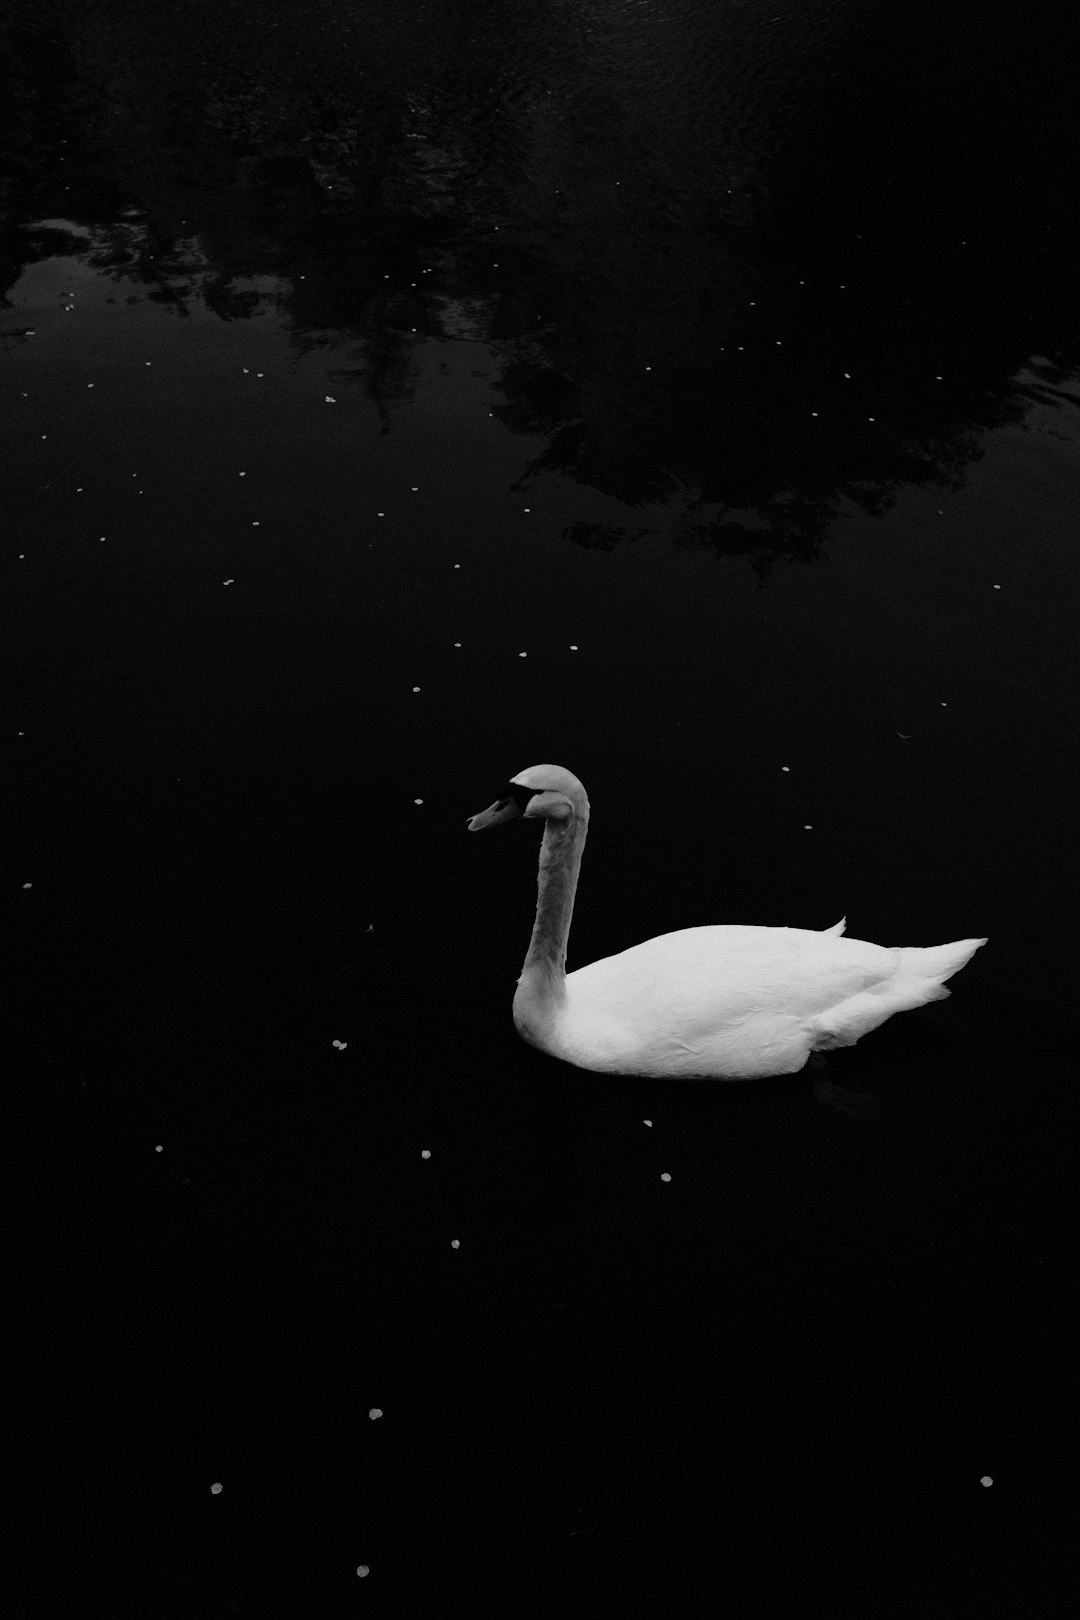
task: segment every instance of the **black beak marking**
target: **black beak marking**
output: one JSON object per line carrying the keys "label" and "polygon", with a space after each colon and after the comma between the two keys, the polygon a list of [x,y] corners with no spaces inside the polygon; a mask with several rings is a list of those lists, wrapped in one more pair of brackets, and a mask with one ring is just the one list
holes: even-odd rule
{"label": "black beak marking", "polygon": [[546,790],[527,787],[519,784],[508,783],[498,796],[500,801],[507,798],[513,799],[522,814],[533,796]]}

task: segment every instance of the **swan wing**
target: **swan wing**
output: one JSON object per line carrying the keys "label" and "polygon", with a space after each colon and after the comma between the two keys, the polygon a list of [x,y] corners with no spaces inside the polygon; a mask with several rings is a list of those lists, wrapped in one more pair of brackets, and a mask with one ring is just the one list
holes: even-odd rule
{"label": "swan wing", "polygon": [[623,1019],[664,1019],[685,1029],[741,1017],[766,1005],[812,1015],[895,972],[896,951],[834,934],[787,928],[723,925],[691,928],[663,935],[569,973],[566,984],[576,1000]]}

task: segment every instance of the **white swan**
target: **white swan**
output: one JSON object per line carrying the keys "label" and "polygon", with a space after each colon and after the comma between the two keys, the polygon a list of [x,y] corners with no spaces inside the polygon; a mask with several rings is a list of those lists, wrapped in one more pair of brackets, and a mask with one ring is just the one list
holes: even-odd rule
{"label": "white swan", "polygon": [[583,784],[568,770],[541,764],[517,774],[494,805],[467,821],[475,832],[521,816],[544,819],[535,924],[513,1003],[514,1023],[523,1039],[560,1059],[587,1070],[673,1079],[745,1080],[796,1072],[814,1052],[850,1045],[894,1014],[949,995],[942,982],[961,969],[986,940],[974,938],[929,948],[887,948],[842,936],[845,920],[820,933],[796,928],[728,925],[694,927],[662,935],[566,975],[566,947],[590,810]]}

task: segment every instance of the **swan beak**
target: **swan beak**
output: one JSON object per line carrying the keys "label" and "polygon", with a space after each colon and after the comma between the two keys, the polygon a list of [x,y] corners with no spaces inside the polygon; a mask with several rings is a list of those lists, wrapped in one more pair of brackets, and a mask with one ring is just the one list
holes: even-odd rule
{"label": "swan beak", "polygon": [[522,815],[522,810],[512,797],[504,797],[499,799],[487,809],[469,818],[466,825],[469,831],[474,832],[512,820]]}

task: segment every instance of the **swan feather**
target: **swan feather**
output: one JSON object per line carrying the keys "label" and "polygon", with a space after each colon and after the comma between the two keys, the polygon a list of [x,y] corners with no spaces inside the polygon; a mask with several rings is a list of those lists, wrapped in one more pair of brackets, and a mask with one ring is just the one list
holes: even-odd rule
{"label": "swan feather", "polygon": [[558,1055],[580,1066],[614,1072],[682,1078],[713,1077],[748,1080],[802,1069],[811,1052],[851,1045],[890,1016],[949,994],[939,980],[961,968],[983,941],[967,940],[948,947],[891,949],[826,931],[720,924],[665,934],[566,975],[566,1001],[554,1033]]}

